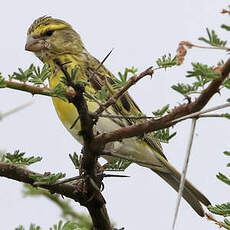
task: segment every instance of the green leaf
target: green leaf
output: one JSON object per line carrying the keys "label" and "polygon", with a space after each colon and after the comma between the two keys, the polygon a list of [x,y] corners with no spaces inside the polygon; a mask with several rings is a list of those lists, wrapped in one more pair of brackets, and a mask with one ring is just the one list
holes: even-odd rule
{"label": "green leaf", "polygon": [[190,94],[196,93],[200,93],[200,89],[198,88],[202,88],[203,89],[206,84],[211,81],[214,80],[219,77],[219,73],[215,72],[212,67],[199,63],[192,63],[193,70],[189,71],[187,71],[187,77],[194,77],[196,81],[195,81],[191,84],[178,83],[177,85],[173,85],[172,88],[173,89],[181,94],[185,96],[187,96]]}
{"label": "green leaf", "polygon": [[111,163],[106,164],[106,171],[123,171],[127,168],[129,167],[132,162],[133,161],[123,160],[118,160],[116,161],[115,161]]}
{"label": "green leaf", "polygon": [[79,228],[77,223],[73,221],[67,221],[64,225],[62,221],[58,221],[60,222],[52,227],[54,228],[50,228],[50,230],[88,230],[85,228]]}
{"label": "green leaf", "polygon": [[38,65],[38,67],[34,67],[34,70],[32,75],[30,76],[29,81],[30,82],[37,86],[43,85],[45,87],[44,81],[48,78],[51,72],[51,71],[48,65],[46,63],[44,66],[43,64],[42,71]]}
{"label": "green leaf", "polygon": [[171,88],[176,91],[185,96],[189,95],[190,94],[195,93],[197,89],[197,86],[193,85],[186,84],[182,83],[178,83],[177,85],[173,85]]}
{"label": "green leaf", "polygon": [[230,156],[230,152],[228,151],[224,151],[223,153],[228,156]]}
{"label": "green leaf", "polygon": [[[41,230],[41,227],[39,226],[34,225],[36,224],[30,224],[30,226],[29,230]],[[25,230],[25,229],[21,224],[19,227],[15,228],[15,230]]]}
{"label": "green leaf", "polygon": [[223,182],[229,185],[230,185],[230,181],[228,177],[227,177],[221,173],[219,173],[216,177]]}
{"label": "green leaf", "polygon": [[52,202],[58,206],[61,210],[61,216],[66,219],[69,220],[71,219],[76,221],[78,223],[79,227],[83,227],[84,226],[88,228],[89,229],[91,229],[92,225],[92,223],[89,215],[87,215],[83,213],[79,213],[75,211],[71,204],[70,200],[65,199],[65,200],[58,194],[51,194],[48,190],[37,187],[34,187],[28,184],[24,184],[23,187],[23,196],[26,197],[36,197],[40,196],[45,197]]}
{"label": "green leaf", "polygon": [[228,78],[224,80],[223,85],[225,88],[230,89],[230,78]]}
{"label": "green leaf", "polygon": [[33,64],[32,63],[29,67],[29,68],[24,71],[20,68],[18,68],[19,72],[14,72],[13,75],[10,76],[10,80],[14,79],[20,81],[24,83],[28,81],[29,78],[33,75],[34,69],[35,68]]}
{"label": "green leaf", "polygon": [[162,117],[165,113],[170,111],[169,108],[170,105],[168,104],[164,106],[164,107],[153,112],[152,112],[155,117]]}
{"label": "green leaf", "polygon": [[66,90],[60,82],[59,84],[58,84],[53,88],[51,92],[51,96],[60,98],[62,100],[66,102],[68,102],[68,98],[65,96]]}
{"label": "green leaf", "polygon": [[112,85],[114,89],[118,89],[123,87],[127,84],[128,80],[128,78],[129,74],[136,75],[136,74],[138,70],[137,68],[133,67],[129,68],[125,68],[125,69],[124,73],[118,72],[118,75],[120,79],[114,78],[113,80],[116,82],[112,84]]}
{"label": "green leaf", "polygon": [[30,175],[30,176],[34,181],[35,179],[34,185],[49,185],[53,184],[58,180],[64,178],[66,175],[63,173],[56,173],[58,174],[53,173],[55,174],[41,175]]}
{"label": "green leaf", "polygon": [[206,30],[208,35],[208,39],[207,39],[203,37],[198,38],[198,40],[200,40],[206,43],[207,43],[212,46],[219,47],[225,47],[225,46],[227,43],[227,41],[224,41],[220,39],[217,35],[214,30],[211,30],[211,33],[207,27]]}
{"label": "green leaf", "polygon": [[172,67],[176,65],[177,59],[175,55],[172,59],[172,57],[170,53],[169,52],[168,56],[164,55],[160,58],[158,58],[156,62],[159,68],[164,68],[164,69]]}
{"label": "green leaf", "polygon": [[29,230],[41,230],[41,227],[39,226],[34,225],[36,224],[31,224]]}
{"label": "green leaf", "polygon": [[168,143],[169,143],[169,140],[173,138],[176,134],[176,132],[175,132],[171,134],[170,133],[170,128],[165,128],[167,129],[162,129],[155,132],[154,133],[154,138],[155,138],[161,142]]}
{"label": "green leaf", "polygon": [[105,102],[109,97],[109,93],[107,87],[105,85],[103,86],[102,87],[99,91],[98,89],[97,93],[93,96],[95,96],[95,98],[102,102]]}
{"label": "green leaf", "polygon": [[13,154],[7,153],[1,156],[1,157],[0,161],[16,166],[20,167],[27,166],[28,166],[37,162],[41,161],[43,159],[40,157],[34,157],[34,156],[26,158],[25,156],[24,158],[25,152],[21,152],[18,150],[17,150],[13,152],[15,153]]}
{"label": "green leaf", "polygon": [[0,71],[0,88],[5,88],[6,87],[6,83],[4,77],[3,79],[2,75]]}
{"label": "green leaf", "polygon": [[222,23],[221,28],[222,28],[228,31],[230,31],[230,26],[223,24]]}
{"label": "green leaf", "polygon": [[221,66],[224,65],[224,60],[223,59],[221,60],[217,63],[217,66]]}
{"label": "green leaf", "polygon": [[226,204],[217,205],[213,206],[209,205],[208,208],[209,211],[215,214],[220,215],[225,217],[230,216],[230,203],[224,203]]}
{"label": "green leaf", "polygon": [[16,226],[15,230],[25,230],[25,228],[21,225],[17,227]]}
{"label": "green leaf", "polygon": [[85,86],[89,85],[91,84],[87,81],[83,80],[77,80],[76,79],[75,84],[79,84]]}
{"label": "green leaf", "polygon": [[229,220],[225,218],[224,220],[225,224],[229,225],[230,227],[230,221]]}
{"label": "green leaf", "polygon": [[71,79],[73,82],[76,78],[77,73],[79,69],[79,68],[76,64],[75,66],[72,70],[71,68]]}
{"label": "green leaf", "polygon": [[72,155],[70,153],[69,156],[76,169],[79,169],[80,167],[80,163],[82,158],[81,154],[79,157],[75,151]]}
{"label": "green leaf", "polygon": [[214,67],[210,67],[204,64],[198,63],[192,63],[193,70],[191,71],[187,71],[187,73],[186,77],[195,77],[199,80],[201,80],[201,78],[208,81],[214,80],[220,76],[220,74],[219,73],[214,71],[213,68]]}

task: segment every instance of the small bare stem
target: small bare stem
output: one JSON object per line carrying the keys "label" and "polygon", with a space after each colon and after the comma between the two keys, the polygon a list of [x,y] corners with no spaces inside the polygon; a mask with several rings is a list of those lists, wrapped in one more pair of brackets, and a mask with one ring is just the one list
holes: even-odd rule
{"label": "small bare stem", "polygon": [[191,153],[191,149],[193,142],[194,135],[195,131],[196,123],[197,119],[195,118],[193,119],[192,120],[191,131],[187,148],[185,157],[183,169],[181,177],[179,189],[178,194],[176,206],[174,217],[172,228],[172,230],[175,228],[175,225],[178,214],[179,208],[180,203],[184,187],[185,181],[185,179],[187,171],[189,160],[190,155]]}
{"label": "small bare stem", "polygon": [[13,109],[5,113],[0,113],[0,120],[1,120],[7,116],[8,116],[17,112],[29,106],[33,103],[33,100],[32,100],[28,102]]}
{"label": "small bare stem", "polygon": [[172,121],[172,123],[177,122],[179,122],[183,120],[191,118],[198,117],[203,114],[214,111],[222,109],[230,106],[230,103],[226,103],[218,106],[213,107],[209,109],[204,110],[193,113],[179,118]]}

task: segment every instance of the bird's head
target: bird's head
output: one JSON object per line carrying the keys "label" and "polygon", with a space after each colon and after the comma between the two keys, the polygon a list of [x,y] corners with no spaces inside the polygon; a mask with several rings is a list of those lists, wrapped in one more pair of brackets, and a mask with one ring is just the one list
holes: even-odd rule
{"label": "bird's head", "polygon": [[78,33],[77,33],[72,29],[71,25],[62,20],[46,16],[44,16],[35,20],[28,30],[27,35],[27,39],[25,47],[26,50],[33,52],[44,62],[52,58],[54,58],[58,55],[67,54],[76,54],[81,52],[84,50],[84,46]]}

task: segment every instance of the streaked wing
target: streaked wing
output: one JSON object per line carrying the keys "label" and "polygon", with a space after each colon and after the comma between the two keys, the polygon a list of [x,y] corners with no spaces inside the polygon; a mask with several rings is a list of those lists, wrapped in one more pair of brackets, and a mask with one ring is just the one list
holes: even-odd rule
{"label": "streaked wing", "polygon": [[[120,126],[124,126],[136,124],[142,122],[147,120],[145,119],[131,119],[126,117],[129,116],[137,116],[143,113],[141,111],[138,106],[133,100],[127,91],[125,94],[121,96],[117,103],[113,105],[114,114],[121,115],[125,116],[124,117],[119,119]],[[107,87],[112,89],[115,82],[113,79],[115,79],[114,75],[111,73],[103,66],[96,72],[94,71],[97,69],[90,67],[87,68],[86,74],[90,83],[91,83],[95,90],[100,90],[105,83],[106,80],[106,83]],[[167,160],[167,159],[163,153],[162,148],[160,142],[156,139],[154,138],[153,133],[149,133],[139,137],[142,139],[149,145],[157,152]],[[99,66],[99,61],[98,64]]]}

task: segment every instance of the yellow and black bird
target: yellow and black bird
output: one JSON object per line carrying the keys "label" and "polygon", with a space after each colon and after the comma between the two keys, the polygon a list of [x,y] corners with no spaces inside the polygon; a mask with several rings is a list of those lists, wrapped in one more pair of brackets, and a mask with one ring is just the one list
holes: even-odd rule
{"label": "yellow and black bird", "polygon": [[[71,25],[62,20],[44,16],[35,20],[28,30],[25,49],[34,52],[37,57],[44,63],[48,64],[52,72],[49,78],[49,84],[51,88],[55,87],[60,81],[63,74],[55,63],[57,59],[62,63],[66,63],[68,72],[77,65],[79,69],[76,76],[77,80],[89,81],[90,84],[86,86],[86,91],[92,94],[96,94],[104,85],[111,90],[107,90],[112,94],[113,85],[116,80],[114,75],[102,65],[96,72],[96,70],[100,63],[97,59],[90,55],[86,49],[78,33],[73,29]],[[135,159],[153,163],[156,166],[147,166],[164,180],[177,191],[179,186],[181,175],[167,160],[164,154],[160,143],[150,133],[143,138],[136,137],[128,138],[118,142],[113,142],[106,145],[106,149],[129,157]],[[54,97],[53,102],[58,115],[60,119],[68,131],[82,144],[82,138],[78,135],[80,130],[80,120],[72,129],[71,127],[78,116],[77,111],[73,104],[64,101]],[[188,181],[186,180],[183,193],[183,197],[200,216],[204,216],[204,211],[201,204],[206,206],[210,205],[209,200],[197,189]],[[141,112],[137,105],[131,98],[127,92],[120,98],[114,106],[109,107],[105,114],[110,114],[128,116],[138,116]],[[108,132],[137,123],[137,120],[100,117],[95,126],[95,133],[101,133]],[[95,111],[99,107],[95,101],[87,100],[88,107],[91,112]]]}

